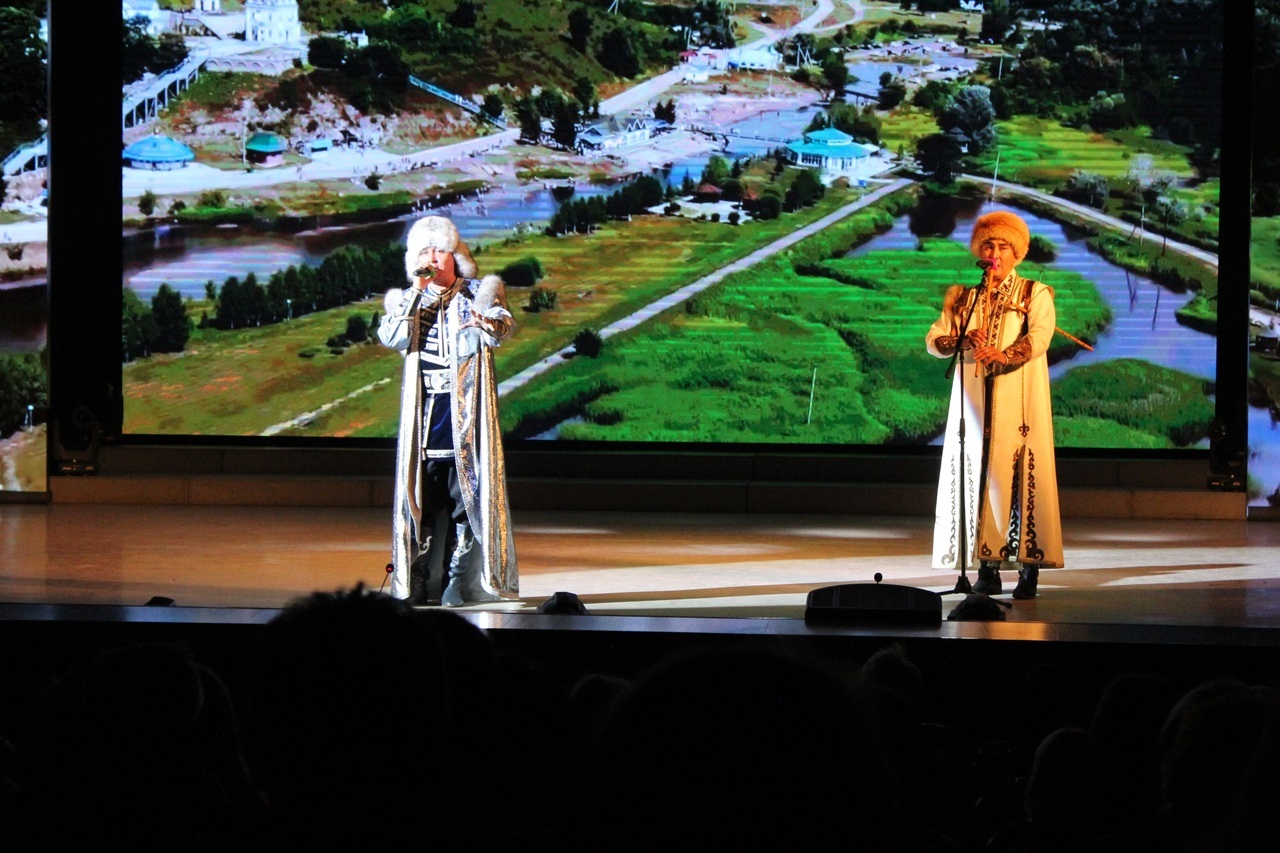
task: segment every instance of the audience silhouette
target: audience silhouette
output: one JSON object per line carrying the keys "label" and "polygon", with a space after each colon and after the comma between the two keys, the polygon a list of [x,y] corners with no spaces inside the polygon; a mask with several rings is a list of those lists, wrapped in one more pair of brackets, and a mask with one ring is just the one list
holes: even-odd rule
{"label": "audience silhouette", "polygon": [[303,597],[280,612],[261,632],[243,688],[236,691],[186,646],[152,643],[110,647],[0,708],[0,807],[7,849],[323,850],[386,849],[402,844],[445,850],[489,849],[525,843],[572,849],[765,848],[837,844],[878,851],[1021,853],[1261,850],[1277,829],[1275,764],[1280,758],[1280,691],[1225,677],[1178,690],[1164,677],[1126,670],[1088,691],[1073,668],[1049,663],[1026,668],[998,719],[989,693],[941,698],[933,685],[944,676],[890,644],[861,661],[823,658],[801,643],[693,641],[636,672],[574,671],[513,645],[502,646],[457,612],[422,609],[358,588]]}

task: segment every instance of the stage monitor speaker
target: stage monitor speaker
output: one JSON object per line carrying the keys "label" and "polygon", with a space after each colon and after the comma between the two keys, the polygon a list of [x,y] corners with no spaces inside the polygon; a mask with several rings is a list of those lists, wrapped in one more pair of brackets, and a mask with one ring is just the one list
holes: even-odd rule
{"label": "stage monitor speaker", "polygon": [[565,615],[588,615],[588,610],[576,594],[570,592],[558,591],[553,594],[538,606],[537,611],[542,614]]}
{"label": "stage monitor speaker", "polygon": [[876,582],[847,584],[814,589],[808,594],[805,612],[805,624],[926,625],[940,625],[942,620],[942,596],[938,593],[914,587]]}

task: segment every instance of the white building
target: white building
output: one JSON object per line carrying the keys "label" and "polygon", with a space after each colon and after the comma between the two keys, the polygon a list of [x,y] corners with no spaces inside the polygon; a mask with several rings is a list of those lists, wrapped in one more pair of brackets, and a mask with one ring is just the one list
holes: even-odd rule
{"label": "white building", "polygon": [[724,52],[728,69],[765,70],[778,70],[782,65],[782,55],[771,44],[760,47],[737,47]]}
{"label": "white building", "polygon": [[157,0],[122,0],[122,12],[124,20],[129,20],[140,16],[148,19],[147,33],[152,36],[157,36],[166,30],[169,22],[169,12],[161,9]]}
{"label": "white building", "polygon": [[295,44],[302,41],[302,32],[299,17],[297,0],[245,0],[244,6],[245,22],[245,41],[272,45]]}
{"label": "white building", "polygon": [[578,134],[576,144],[579,150],[606,150],[620,148],[647,142],[652,136],[655,123],[643,118],[611,117],[592,125]]}
{"label": "white building", "polygon": [[805,133],[802,139],[787,145],[787,159],[795,165],[819,169],[824,178],[855,174],[877,149],[856,143],[852,136],[834,128],[826,128]]}

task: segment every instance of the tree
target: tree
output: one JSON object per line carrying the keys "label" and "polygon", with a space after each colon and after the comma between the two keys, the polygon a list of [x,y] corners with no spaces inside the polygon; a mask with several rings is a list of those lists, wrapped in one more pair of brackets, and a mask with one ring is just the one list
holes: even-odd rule
{"label": "tree", "polygon": [[1093,207],[1103,207],[1109,196],[1110,189],[1106,178],[1099,174],[1081,171],[1075,171],[1064,188],[1065,195]]}
{"label": "tree", "polygon": [[48,373],[40,353],[0,354],[0,436],[6,436],[20,429],[27,416],[29,405],[41,409],[48,407]]}
{"label": "tree", "polygon": [[471,0],[459,0],[454,10],[448,17],[448,24],[463,29],[473,29],[476,25],[478,18],[476,4]]}
{"label": "tree", "polygon": [[482,111],[487,115],[495,119],[501,117],[505,107],[503,102],[500,96],[493,92],[485,93],[482,105]]}
{"label": "tree", "polygon": [[783,203],[782,199],[772,187],[757,200],[754,214],[755,218],[762,221],[778,218],[782,211]]}
{"label": "tree", "polygon": [[579,111],[576,101],[566,97],[562,97],[556,106],[552,120],[552,136],[556,143],[567,149],[571,149],[575,146],[577,137],[577,124],[579,116]]}
{"label": "tree", "polygon": [[1009,0],[986,0],[984,7],[980,36],[984,40],[988,39],[995,43],[1003,43],[1016,26],[1017,21],[1011,9]]}
{"label": "tree", "polygon": [[157,338],[155,321],[151,310],[144,304],[131,287],[125,286],[123,290],[121,324],[122,337],[121,348],[122,364],[149,355],[152,341]]}
{"label": "tree", "polygon": [[156,41],[148,32],[149,21],[145,16],[139,15],[124,21],[123,44],[123,56],[122,81],[126,84],[131,83],[141,78],[155,64],[158,53],[158,47]]}
{"label": "tree", "polygon": [[308,63],[317,68],[334,69],[340,68],[345,61],[348,44],[346,40],[340,37],[324,35],[318,35],[311,39],[308,45]]}
{"label": "tree", "polygon": [[799,171],[787,193],[787,204],[793,211],[812,205],[825,194],[825,189],[814,170],[805,168]]}
{"label": "tree", "polygon": [[952,184],[959,171],[961,152],[959,144],[947,134],[934,134],[922,138],[916,145],[916,160],[921,170],[931,179],[937,183],[944,186]]}
{"label": "tree", "polygon": [[975,155],[988,147],[995,141],[996,131],[994,123],[996,114],[991,102],[990,91],[986,86],[975,85],[962,87],[956,94],[938,121],[939,126],[944,130],[958,129],[968,141],[969,153]]}
{"label": "tree", "polygon": [[347,318],[344,336],[352,344],[365,342],[369,336],[369,324],[363,315],[351,315]]}
{"label": "tree", "polygon": [[139,198],[138,203],[139,212],[145,217],[150,218],[156,209],[158,200],[156,194],[148,188]]}
{"label": "tree", "polygon": [[640,63],[629,34],[620,27],[615,27],[606,33],[602,40],[600,49],[597,54],[597,58],[601,65],[619,77],[628,78],[635,76],[640,70]]}
{"label": "tree", "polygon": [[916,90],[911,99],[912,104],[931,113],[936,117],[941,114],[949,104],[953,95],[952,90],[952,85],[946,82],[937,80],[930,80]]}
{"label": "tree", "polygon": [[700,183],[709,183],[720,188],[729,177],[731,169],[729,161],[723,156],[717,154],[710,156],[701,176]]}
{"label": "tree", "polygon": [[175,32],[165,32],[159,36],[156,46],[156,68],[150,69],[157,72],[175,68],[188,58],[189,50],[182,35]]}
{"label": "tree", "polygon": [[537,143],[540,139],[542,132],[542,118],[537,106],[536,102],[532,96],[524,96],[517,99],[514,105],[514,110],[520,129],[520,140]]}
{"label": "tree", "polygon": [[536,257],[531,256],[512,262],[500,270],[499,276],[507,286],[526,288],[533,287],[544,276],[544,270]]}
{"label": "tree", "polygon": [[164,282],[151,300],[152,313],[155,323],[155,337],[151,346],[153,352],[182,352],[191,335],[191,321],[187,315],[186,306],[180,294]]}
{"label": "tree", "polygon": [[688,24],[699,32],[703,44],[716,48],[732,48],[736,42],[733,32],[733,24],[727,4],[716,0],[698,0],[690,12]]}
{"label": "tree", "polygon": [[878,99],[880,107],[884,109],[892,109],[898,106],[905,98],[907,90],[906,84],[899,78],[894,77],[878,89]]}
{"label": "tree", "polygon": [[573,94],[579,105],[581,112],[584,116],[590,114],[597,103],[597,95],[595,85],[586,75],[578,75],[575,80],[573,87]]}
{"label": "tree", "polygon": [[1088,102],[1086,120],[1092,130],[1101,131],[1125,128],[1137,123],[1137,117],[1132,108],[1127,102],[1123,92],[1112,95],[1104,91],[1099,91]]}
{"label": "tree", "polygon": [[12,8],[0,7],[0,79],[5,82],[0,88],[0,122],[34,122],[45,116],[47,109],[46,102],[47,76],[45,68],[46,45],[39,37],[39,20],[32,14]]}
{"label": "tree", "polygon": [[829,52],[822,61],[821,67],[823,79],[827,88],[830,92],[830,100],[835,101],[843,100],[845,88],[849,82],[850,72],[842,54],[834,52]]}
{"label": "tree", "polygon": [[592,22],[590,14],[585,6],[576,6],[568,14],[569,34],[569,40],[574,49],[583,54],[588,52],[590,38],[592,31]]}

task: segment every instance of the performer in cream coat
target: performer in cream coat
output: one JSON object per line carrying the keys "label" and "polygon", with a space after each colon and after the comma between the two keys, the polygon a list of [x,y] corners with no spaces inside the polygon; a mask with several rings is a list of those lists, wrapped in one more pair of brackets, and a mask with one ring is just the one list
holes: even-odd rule
{"label": "performer in cream coat", "polygon": [[[391,594],[418,604],[428,603],[427,583],[430,564],[441,561],[449,576],[440,600],[446,607],[517,596],[518,578],[499,425],[493,351],[515,328],[501,279],[492,275],[476,281],[477,267],[453,223],[445,217],[431,216],[418,220],[408,232],[405,264],[411,287],[389,291],[384,299],[385,313],[377,331],[382,344],[405,354],[397,451]],[[435,534],[437,513],[448,513],[443,540]]]}
{"label": "performer in cream coat", "polygon": [[[998,568],[1005,562],[1018,564],[1019,578],[1014,598],[1035,597],[1040,568],[1063,566],[1062,535],[1058,499],[1047,352],[1056,323],[1053,290],[1042,283],[1022,278],[1014,268],[1026,255],[1031,239],[1024,220],[1008,211],[994,211],[976,220],[970,248],[985,271],[981,285],[968,289],[958,284],[947,291],[941,315],[928,331],[925,342],[931,355],[951,359],[958,349],[937,496],[933,551],[933,568],[979,570],[973,591],[992,595],[1003,591]],[[960,465],[962,417],[964,427],[963,472]],[[960,528],[961,504],[965,515],[964,537]],[[962,540],[967,540],[968,554],[960,555]]]}

